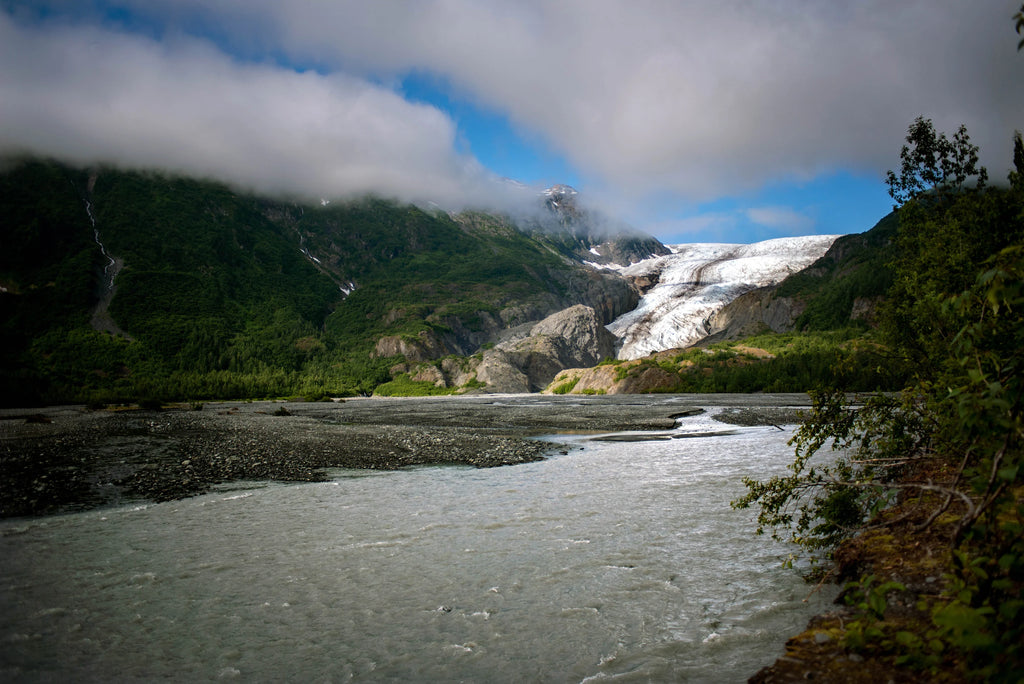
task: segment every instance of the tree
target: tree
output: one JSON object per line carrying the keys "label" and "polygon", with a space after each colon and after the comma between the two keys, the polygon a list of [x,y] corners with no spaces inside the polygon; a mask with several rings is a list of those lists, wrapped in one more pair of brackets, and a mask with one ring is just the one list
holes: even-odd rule
{"label": "tree", "polygon": [[[977,152],[962,126],[951,141],[935,133],[930,121],[918,117],[910,127],[899,176],[889,171],[890,194],[900,204],[895,275],[884,313],[890,350],[911,365],[915,379],[899,397],[878,394],[856,409],[839,387],[816,394],[814,409],[795,436],[796,456],[788,475],[763,482],[747,480],[748,493],[733,504],[741,509],[757,503],[759,529],[782,533],[813,552],[826,551],[870,526],[914,521],[919,531],[934,525],[949,531],[950,558],[942,597],[917,596],[926,620],[924,639],[911,639],[908,632],[886,632],[884,591],[872,620],[873,648],[893,655],[899,661],[962,668],[961,677],[981,681],[1024,681],[1024,315],[1024,185],[1014,171],[1010,188],[975,191],[967,182],[976,176],[981,185],[984,171],[977,167]],[[1024,146],[1018,133],[1014,139],[1015,165],[1024,170]],[[864,638],[845,645],[863,649]],[[899,504],[898,514],[886,510],[894,504]]]}
{"label": "tree", "polygon": [[[1015,23],[1015,29],[1018,34],[1024,33],[1024,4],[1022,4],[1021,9],[1014,15]],[[1018,43],[1017,48],[1019,52],[1024,46],[1024,37]]]}
{"label": "tree", "polygon": [[886,176],[890,196],[897,202],[896,208],[910,201],[932,194],[939,197],[951,192],[956,193],[963,191],[968,180],[976,176],[976,188],[983,188],[987,180],[987,172],[984,166],[978,167],[978,147],[971,143],[966,129],[962,124],[950,141],[944,133],[937,135],[931,120],[918,116],[910,126],[906,138],[908,145],[903,145],[900,154],[901,164],[899,177],[890,169]]}

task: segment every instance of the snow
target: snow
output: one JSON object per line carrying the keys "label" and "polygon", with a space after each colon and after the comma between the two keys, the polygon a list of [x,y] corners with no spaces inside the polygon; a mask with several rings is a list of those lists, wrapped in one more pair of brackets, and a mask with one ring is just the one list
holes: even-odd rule
{"label": "snow", "polygon": [[542,191],[543,196],[551,197],[556,195],[567,196],[574,196],[578,194],[578,191],[573,187],[563,184],[557,184]]}
{"label": "snow", "polygon": [[775,239],[747,245],[716,243],[670,245],[673,254],[645,260],[618,270],[625,276],[659,275],[659,282],[642,297],[637,308],[609,324],[608,329],[622,341],[619,359],[636,359],[658,351],[689,346],[706,335],[705,320],[740,295],[757,288],[776,284],[790,274],[808,266],[824,254],[839,235],[822,235]]}

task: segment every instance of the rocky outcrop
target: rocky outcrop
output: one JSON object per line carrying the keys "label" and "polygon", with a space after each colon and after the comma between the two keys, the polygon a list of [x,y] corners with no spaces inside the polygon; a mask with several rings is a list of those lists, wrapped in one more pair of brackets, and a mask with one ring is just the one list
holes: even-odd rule
{"label": "rocky outcrop", "polygon": [[586,253],[577,252],[578,256],[587,261],[600,264],[612,264],[622,266],[628,266],[653,257],[666,255],[671,253],[669,249],[653,237],[641,235],[618,235],[588,247]]}
{"label": "rocky outcrop", "polygon": [[[552,292],[523,301],[513,301],[496,313],[482,310],[460,315],[428,316],[426,322],[433,326],[433,330],[420,332],[416,335],[390,335],[379,338],[371,355],[376,358],[404,357],[407,362],[418,363],[441,359],[450,355],[471,356],[488,344],[523,337],[522,329],[552,316],[557,316],[578,306],[590,309],[601,327],[635,308],[639,300],[639,291],[629,280],[616,273],[575,266],[566,270],[546,272],[545,278],[555,283],[555,289],[562,292]],[[402,310],[391,310],[385,318],[384,323],[394,324],[407,314]],[[543,335],[570,336],[584,330],[586,327]],[[598,361],[606,355],[614,355],[614,349],[608,350],[606,345],[601,347]],[[589,338],[581,343],[584,348],[595,342]]]}
{"label": "rocky outcrop", "polygon": [[[644,365],[639,361],[629,361],[614,365],[604,365],[591,368],[576,368],[564,370],[558,374],[544,391],[545,394],[565,393],[578,394],[642,394],[663,391],[672,391],[679,385],[679,376],[655,365]],[[629,371],[636,366],[644,366],[637,370]]]}
{"label": "rocky outcrop", "polygon": [[722,341],[740,339],[744,337],[769,331],[776,332],[784,332],[792,330],[794,323],[805,308],[805,304],[794,298],[776,296],[776,287],[765,287],[741,295],[710,316],[704,324],[709,334],[698,343],[702,346]]}
{"label": "rocky outcrop", "polygon": [[615,338],[604,328],[600,317],[593,307],[574,305],[531,325],[508,330],[509,338],[479,355],[468,357],[449,357],[439,361],[429,361],[422,357],[430,344],[430,336],[422,333],[414,340],[396,337],[382,338],[374,352],[380,356],[405,355],[408,361],[391,367],[392,377],[405,373],[415,382],[428,382],[438,387],[457,388],[485,385],[488,392],[525,393],[541,391],[562,369],[596,365],[603,359],[615,356]]}
{"label": "rocky outcrop", "polygon": [[389,369],[392,377],[396,377],[406,373],[413,382],[427,382],[439,388],[466,388],[473,385],[477,382],[477,371],[480,362],[480,358],[450,356],[439,361],[415,362],[405,362],[394,365]]}
{"label": "rocky outcrop", "polygon": [[593,307],[575,305],[546,318],[532,327],[527,336],[509,340],[484,353],[477,371],[477,380],[486,384],[492,392],[529,392],[543,390],[561,370],[572,367],[593,366],[605,358],[614,357],[615,339],[603,326],[601,319]]}
{"label": "rocky outcrop", "polygon": [[477,369],[477,380],[487,385],[488,391],[502,393],[526,393],[531,391],[529,377],[518,366],[517,360],[501,349],[493,349],[484,353],[483,358]]}
{"label": "rocky outcrop", "polygon": [[635,309],[640,301],[640,291],[626,278],[616,273],[591,271],[582,271],[584,278],[574,277],[568,284],[574,304],[580,304],[593,308],[597,313],[602,325],[607,325],[617,318]]}
{"label": "rocky outcrop", "polygon": [[874,327],[878,324],[878,310],[884,298],[879,296],[877,297],[861,297],[855,298],[852,304],[850,315],[851,320],[861,320],[866,322],[869,326]]}
{"label": "rocky outcrop", "polygon": [[401,356],[412,362],[420,362],[442,357],[450,353],[444,344],[432,333],[428,331],[422,331],[415,337],[397,335],[381,337],[377,342],[371,356],[375,358],[383,358]]}
{"label": "rocky outcrop", "polygon": [[615,350],[615,337],[604,328],[601,320],[592,306],[576,305],[546,318],[532,328],[530,332],[531,338],[545,338],[552,341],[559,354],[559,360],[567,364],[579,363],[584,364],[595,364],[605,358],[613,355]]}

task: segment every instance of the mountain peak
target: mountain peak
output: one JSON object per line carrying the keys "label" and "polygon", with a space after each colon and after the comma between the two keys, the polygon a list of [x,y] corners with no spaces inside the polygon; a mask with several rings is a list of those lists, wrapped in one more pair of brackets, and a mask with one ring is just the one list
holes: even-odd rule
{"label": "mountain peak", "polygon": [[552,201],[560,201],[563,199],[567,199],[572,198],[578,194],[578,191],[574,188],[566,184],[556,184],[542,191],[542,195]]}

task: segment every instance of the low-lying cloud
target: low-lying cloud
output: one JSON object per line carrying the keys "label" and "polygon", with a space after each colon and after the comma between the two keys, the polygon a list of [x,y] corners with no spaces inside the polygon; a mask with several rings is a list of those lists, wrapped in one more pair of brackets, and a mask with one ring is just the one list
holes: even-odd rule
{"label": "low-lying cloud", "polygon": [[446,114],[431,106],[407,102],[390,90],[339,72],[325,75],[233,60],[204,41],[183,37],[161,42],[93,27],[24,28],[0,13],[0,150],[9,153],[35,153],[84,164],[96,162],[164,170],[220,179],[251,190],[331,198],[375,192],[405,200],[460,205],[478,195],[496,203],[509,188],[489,177],[473,158],[455,152],[456,127]]}
{"label": "low-lying cloud", "polygon": [[745,209],[745,216],[751,222],[758,225],[779,230],[780,232],[791,235],[796,235],[809,232],[814,228],[815,222],[812,217],[788,207],[769,206]]}
{"label": "low-lying cloud", "polygon": [[[812,179],[838,171],[879,175],[896,164],[906,128],[916,115],[931,117],[941,131],[966,124],[996,179],[1009,164],[1012,130],[1024,124],[1023,54],[1017,54],[1012,19],[1018,0],[922,0],[825,3],[814,0],[679,2],[672,0],[422,0],[418,2],[290,0],[112,0],[102,5],[129,8],[161,41],[104,30],[101,19],[79,10],[76,25],[44,21],[24,25],[0,14],[0,146],[59,152],[83,160],[96,157],[220,176],[261,189],[281,188],[328,196],[372,190],[397,196],[452,203],[507,189],[459,147],[455,122],[434,107],[407,102],[388,87],[414,70],[439,76],[456,90],[455,95],[501,115],[569,160],[607,204],[625,206],[660,193],[697,203],[754,191],[768,184]],[[240,61],[226,53],[317,66],[318,72],[299,73],[271,62]],[[198,26],[217,34],[217,43],[183,37]],[[74,3],[50,0],[65,10]]]}

